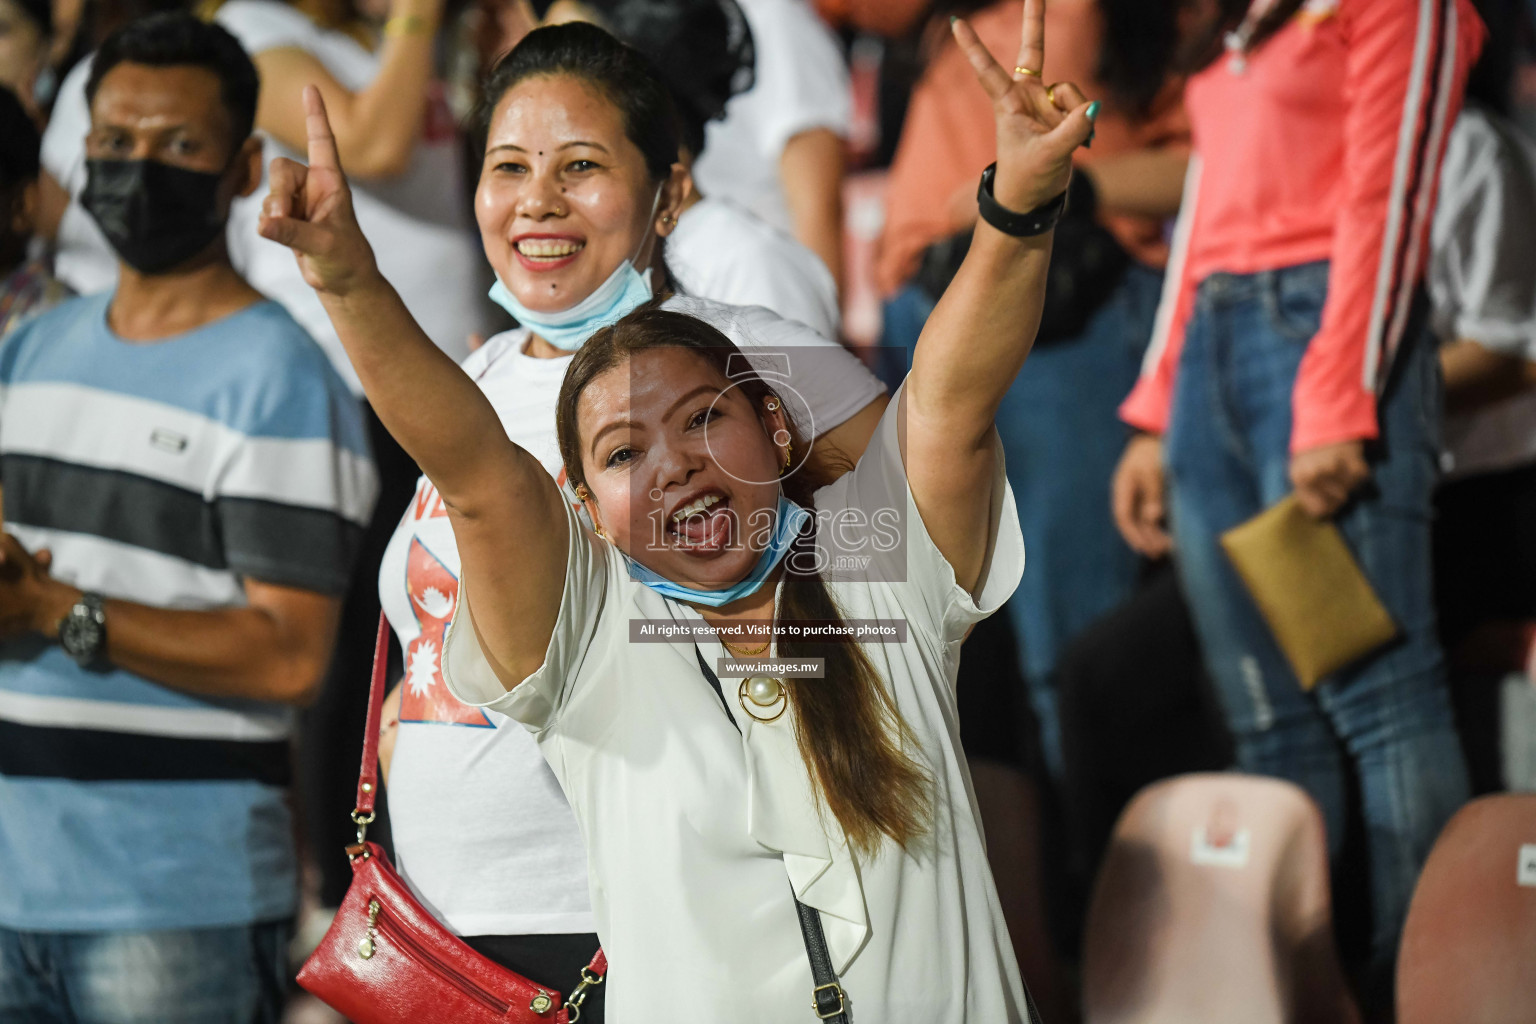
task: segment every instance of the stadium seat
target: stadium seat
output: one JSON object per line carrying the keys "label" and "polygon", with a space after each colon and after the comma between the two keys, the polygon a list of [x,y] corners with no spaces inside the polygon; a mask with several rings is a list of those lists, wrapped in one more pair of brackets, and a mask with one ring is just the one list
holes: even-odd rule
{"label": "stadium seat", "polygon": [[1399,1024],[1526,1024],[1536,1019],[1536,794],[1505,794],[1481,798],[1465,806],[1446,826],[1430,855],[1415,892],[1406,923],[1398,965],[1397,994]]}
{"label": "stadium seat", "polygon": [[1285,781],[1225,773],[1185,775],[1149,786],[1137,795],[1121,816],[1095,888],[1088,919],[1083,968],[1085,1023],[1093,1024],[1355,1024],[1359,1018],[1344,982],[1334,947],[1326,842],[1321,813],[1303,790]]}

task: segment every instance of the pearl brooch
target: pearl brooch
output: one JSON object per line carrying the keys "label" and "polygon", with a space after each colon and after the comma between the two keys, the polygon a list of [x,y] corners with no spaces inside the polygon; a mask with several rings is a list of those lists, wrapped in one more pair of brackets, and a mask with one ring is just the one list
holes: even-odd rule
{"label": "pearl brooch", "polygon": [[738,692],[739,700],[744,711],[756,721],[767,723],[777,720],[787,708],[787,694],[780,680],[771,677],[755,676],[743,679]]}

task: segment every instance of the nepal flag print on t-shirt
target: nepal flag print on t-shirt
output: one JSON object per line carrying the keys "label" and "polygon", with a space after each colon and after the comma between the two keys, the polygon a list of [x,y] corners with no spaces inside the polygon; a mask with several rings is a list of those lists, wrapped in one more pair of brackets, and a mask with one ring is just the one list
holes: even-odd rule
{"label": "nepal flag print on t-shirt", "polygon": [[[441,670],[443,640],[457,602],[460,581],[445,564],[416,536],[411,538],[407,562],[406,581],[409,601],[421,632],[407,647],[404,685],[401,698],[400,719],[406,722],[436,723],[491,728],[496,727],[481,709],[461,703],[447,690]],[[446,514],[434,489],[425,483],[417,498],[418,519],[426,496],[433,506],[430,515]]]}

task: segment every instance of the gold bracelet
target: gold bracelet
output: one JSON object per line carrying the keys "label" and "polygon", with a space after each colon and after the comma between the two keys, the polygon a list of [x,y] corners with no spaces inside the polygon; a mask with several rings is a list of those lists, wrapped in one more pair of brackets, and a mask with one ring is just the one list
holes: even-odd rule
{"label": "gold bracelet", "polygon": [[385,36],[392,37],[426,34],[431,34],[434,30],[434,26],[425,18],[413,15],[391,17],[385,23],[383,31]]}

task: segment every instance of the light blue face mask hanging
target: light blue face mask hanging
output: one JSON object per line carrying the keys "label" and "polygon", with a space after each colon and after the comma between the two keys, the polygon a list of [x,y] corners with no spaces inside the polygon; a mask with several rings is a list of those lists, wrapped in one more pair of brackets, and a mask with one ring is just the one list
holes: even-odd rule
{"label": "light blue face mask hanging", "polygon": [[[556,312],[538,312],[525,307],[498,278],[490,290],[489,297],[513,316],[523,325],[558,349],[573,352],[579,349],[593,333],[615,323],[653,297],[650,275],[637,270],[632,257],[623,261],[602,284],[584,299],[567,309]],[[653,220],[663,192],[658,189],[651,215]]]}
{"label": "light blue face mask hanging", "polygon": [[718,590],[699,590],[668,580],[631,558],[626,557],[631,578],[662,595],[676,600],[713,607],[718,607],[751,595],[756,592],[785,556],[804,523],[812,515],[809,511],[791,501],[780,493],[774,531],[752,571],[742,580],[726,588]]}

